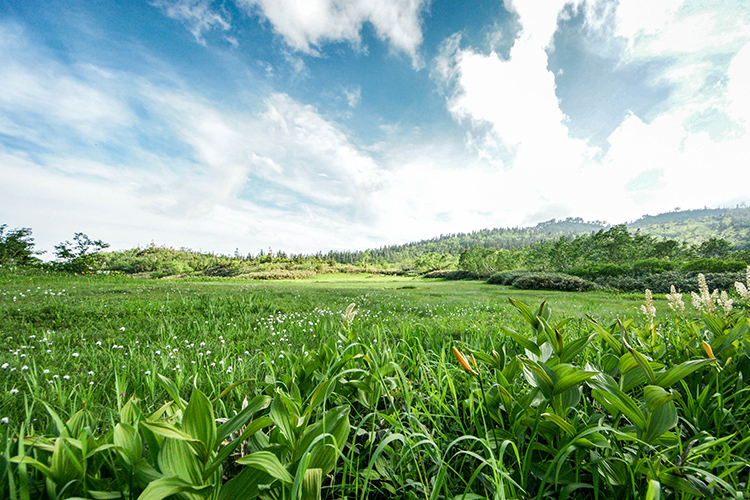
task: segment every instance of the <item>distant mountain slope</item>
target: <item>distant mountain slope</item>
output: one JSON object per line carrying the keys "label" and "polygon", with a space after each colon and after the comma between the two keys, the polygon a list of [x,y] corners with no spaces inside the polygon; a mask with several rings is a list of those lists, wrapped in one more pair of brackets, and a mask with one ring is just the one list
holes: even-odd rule
{"label": "distant mountain slope", "polygon": [[627,225],[630,230],[636,230],[663,239],[671,239],[693,243],[700,243],[711,238],[722,238],[728,241],[737,248],[744,249],[750,248],[750,208],[744,207],[740,207],[732,209],[716,209],[694,210],[668,213],[655,216],[645,216],[638,220]]}
{"label": "distant mountain slope", "polygon": [[[399,245],[392,245],[360,252],[329,252],[327,256],[341,262],[356,262],[363,258],[377,261],[396,262],[432,253],[458,255],[465,250],[475,246],[512,249],[527,246],[544,240],[562,237],[574,237],[612,227],[603,221],[585,221],[580,218],[568,218],[564,220],[549,220],[528,228],[507,228],[485,229],[471,232],[442,235],[431,239]],[[750,248],[750,208],[739,207],[730,209],[706,209],[677,211],[654,215],[646,215],[635,221],[625,224],[631,232],[638,232],[662,239],[671,239],[699,244],[713,237],[726,239],[735,247],[741,249]]]}

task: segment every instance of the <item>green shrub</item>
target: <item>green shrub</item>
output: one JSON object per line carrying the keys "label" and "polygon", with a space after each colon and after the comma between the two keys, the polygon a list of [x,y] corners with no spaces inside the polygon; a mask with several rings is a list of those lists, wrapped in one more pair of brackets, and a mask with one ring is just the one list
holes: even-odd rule
{"label": "green shrub", "polygon": [[316,276],[316,272],[311,270],[294,270],[272,269],[265,271],[257,271],[241,274],[239,277],[251,279],[262,280],[293,279],[298,279],[311,278]]}
{"label": "green shrub", "polygon": [[225,277],[229,277],[236,276],[242,273],[244,271],[240,266],[232,264],[221,264],[212,266],[204,270],[202,273],[207,276]]}
{"label": "green shrub", "polygon": [[696,272],[711,273],[718,273],[744,271],[748,267],[746,263],[738,261],[726,261],[710,258],[692,260],[682,265],[681,270],[688,272],[692,271]]}
{"label": "green shrub", "polygon": [[445,276],[445,279],[450,280],[459,280],[476,279],[480,279],[477,275],[468,271],[462,270],[449,271]]}
{"label": "green shrub", "polygon": [[[642,292],[646,289],[650,289],[654,293],[669,293],[671,285],[683,293],[694,291],[698,293],[698,272],[666,271],[665,272],[636,276],[629,275],[601,278],[594,280],[597,284],[603,287],[616,289],[625,292]],[[704,273],[709,289],[732,290],[736,281],[744,281],[746,274],[739,272],[731,273]]]}
{"label": "green shrub", "polygon": [[585,291],[599,289],[599,287],[596,283],[574,276],[557,273],[527,273],[515,279],[512,283],[513,287],[521,289],[546,290],[569,291]]}
{"label": "green shrub", "polygon": [[675,267],[674,263],[670,261],[654,258],[639,260],[634,262],[631,269],[633,274],[638,274],[659,273],[668,271],[672,271]]}
{"label": "green shrub", "polygon": [[591,280],[592,279],[605,276],[617,276],[626,274],[630,272],[630,268],[628,266],[615,264],[589,264],[589,265],[578,267],[571,270],[569,274],[573,275]]}
{"label": "green shrub", "polygon": [[515,280],[520,277],[526,275],[530,273],[530,271],[524,270],[515,270],[511,271],[503,271],[493,274],[487,281],[488,284],[492,284],[508,286],[512,285]]}

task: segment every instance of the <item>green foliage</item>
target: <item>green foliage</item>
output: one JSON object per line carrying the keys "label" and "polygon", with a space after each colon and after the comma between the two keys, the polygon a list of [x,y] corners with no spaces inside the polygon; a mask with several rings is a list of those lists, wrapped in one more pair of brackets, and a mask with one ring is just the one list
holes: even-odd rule
{"label": "green foliage", "polygon": [[82,272],[94,269],[102,262],[98,252],[109,247],[109,245],[101,240],[91,240],[85,233],[75,233],[73,242],[67,241],[61,243],[55,246],[55,254],[58,259],[59,267],[65,271],[76,272]]}
{"label": "green foliage", "polygon": [[465,271],[476,277],[482,278],[486,278],[499,271],[516,268],[517,264],[516,255],[511,251],[504,249],[496,249],[480,247],[474,247],[463,252],[458,259],[458,264],[459,270]]}
{"label": "green foliage", "polygon": [[748,264],[744,262],[734,261],[724,261],[713,258],[704,258],[688,261],[681,266],[681,270],[688,272],[720,273],[729,272],[737,272],[744,271]]}
{"label": "green foliage", "polygon": [[489,284],[503,285],[507,286],[511,286],[516,279],[520,277],[525,276],[531,273],[530,271],[520,270],[515,270],[513,271],[502,271],[494,274],[488,278],[486,282]]}
{"label": "green foliage", "polygon": [[9,230],[7,224],[0,224],[0,266],[26,266],[38,263],[38,259],[35,257],[39,252],[34,251],[34,238],[31,236],[32,232],[30,228],[18,228]]}
{"label": "green foliage", "polygon": [[[672,285],[682,292],[698,292],[697,272],[666,271],[659,273],[636,275],[624,275],[598,278],[594,281],[602,287],[628,292],[642,292],[648,288],[655,293],[669,293]],[[733,273],[704,273],[709,289],[732,290],[735,282],[744,280],[745,273],[731,272]]]}
{"label": "green foliage", "polygon": [[[235,498],[541,498],[741,498],[747,495],[750,409],[750,324],[746,308],[672,314],[657,297],[658,316],[645,322],[633,315],[633,298],[597,292],[582,294],[516,291],[527,302],[552,294],[558,315],[546,301],[534,308],[518,300],[502,301],[503,290],[475,282],[454,282],[374,277],[314,283],[266,283],[219,280],[152,281],[118,277],[39,275],[0,281],[0,331],[8,348],[2,355],[0,407],[8,418],[2,498],[223,498]],[[600,323],[583,312],[607,318]]]}
{"label": "green foliage", "polygon": [[532,272],[523,274],[512,281],[511,286],[520,289],[543,290],[572,291],[586,291],[599,289],[598,285],[590,281],[585,280],[578,277],[559,273],[543,273]]}

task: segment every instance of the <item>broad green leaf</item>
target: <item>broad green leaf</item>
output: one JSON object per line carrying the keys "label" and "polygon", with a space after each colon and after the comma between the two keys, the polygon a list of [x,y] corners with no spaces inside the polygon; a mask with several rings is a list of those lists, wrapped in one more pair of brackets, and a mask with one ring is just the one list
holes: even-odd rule
{"label": "broad green leaf", "polygon": [[[310,456],[309,467],[322,469],[325,476],[332,471],[338,458],[339,453],[346,444],[350,429],[348,414],[349,410],[348,406],[339,406],[328,411],[316,422],[305,429],[292,462],[300,460],[303,454],[309,451]],[[322,436],[322,439],[316,439]]]}
{"label": "broad green leaf", "polygon": [[288,407],[284,401],[285,397],[281,394],[277,393],[270,406],[269,416],[277,427],[288,445],[294,449],[296,441],[295,430],[296,426],[292,422],[297,420],[297,418],[291,414]]}
{"label": "broad green leaf", "polygon": [[653,443],[666,432],[676,426],[678,419],[677,411],[673,402],[669,401],[659,406],[653,411],[649,412],[647,428],[642,439],[648,443]]}
{"label": "broad green leaf", "polygon": [[137,483],[142,487],[146,486],[153,481],[154,481],[164,476],[152,467],[146,459],[143,458],[134,464],[133,471]]}
{"label": "broad green leaf", "polygon": [[164,442],[157,458],[159,468],[166,477],[177,477],[186,482],[193,485],[201,485],[204,483],[203,472],[203,465],[194,452],[192,448],[186,441],[167,438]]}
{"label": "broad green leaf", "polygon": [[222,465],[224,461],[228,458],[237,447],[264,427],[272,425],[273,421],[268,417],[261,417],[250,422],[241,435],[227,444],[221,447],[219,451],[205,470],[204,473],[204,478],[206,478],[213,474],[216,469]]}
{"label": "broad green leaf", "polygon": [[589,323],[594,329],[596,333],[601,337],[610,348],[613,352],[620,356],[625,353],[625,349],[621,342],[616,339],[613,335],[602,327],[593,317],[586,315]]}
{"label": "broad green leaf", "polygon": [[122,423],[135,424],[141,417],[142,413],[138,405],[138,399],[133,395],[124,406],[120,412],[120,418]]}
{"label": "broad green leaf", "polygon": [[269,485],[275,481],[273,477],[262,470],[249,467],[245,467],[240,473],[223,485],[219,495],[218,500],[242,500],[255,498],[260,495],[260,485]]}
{"label": "broad green leaf", "polygon": [[78,437],[84,429],[87,427],[91,428],[93,424],[93,418],[87,410],[81,409],[74,414],[66,423],[66,427],[71,437]]}
{"label": "broad green leaf", "polygon": [[80,476],[83,472],[83,468],[80,462],[67,451],[68,446],[65,441],[70,438],[59,437],[55,441],[55,448],[51,458],[50,467],[57,478],[60,484],[64,484],[76,478],[76,473]]}
{"label": "broad green leaf", "polygon": [[545,398],[549,399],[553,397],[555,382],[552,377],[556,375],[554,373],[550,368],[545,369],[544,365],[524,357],[518,356],[518,360],[522,363],[524,370],[524,374],[527,380],[531,385],[540,389]]}
{"label": "broad green leaf", "polygon": [[658,481],[654,480],[650,480],[647,492],[644,500],[660,500],[661,496],[661,485]]}
{"label": "broad green leaf", "polygon": [[[639,352],[633,349],[625,341],[625,345],[629,352],[632,357],[641,369],[646,373],[647,379],[650,384],[654,384],[656,381],[656,377],[653,369],[651,365],[651,361],[645,356]],[[626,370],[623,370],[622,359],[628,357],[625,354],[621,360],[621,370],[624,374]]]}
{"label": "broad green leaf", "polygon": [[510,337],[526,350],[531,352],[540,357],[541,353],[538,345],[530,339],[504,326],[500,326],[500,330]]}
{"label": "broad green leaf", "polygon": [[188,483],[177,477],[163,477],[151,482],[143,491],[137,500],[161,500],[175,494],[186,492],[199,494],[212,487],[211,485],[204,485],[198,486]]}
{"label": "broad green leaf", "polygon": [[[536,331],[540,330],[540,325],[539,321],[537,317],[526,304],[509,297],[510,302],[522,315],[532,327]],[[542,307],[545,305],[542,303]]]}
{"label": "broad green leaf", "polygon": [[[563,343],[562,338],[559,334],[544,318],[538,317],[539,322],[541,327],[541,330],[546,338],[549,345],[553,347],[554,352],[559,356],[560,353],[563,347]],[[541,343],[541,340],[538,341]]]}
{"label": "broad green leaf", "polygon": [[586,337],[582,337],[565,345],[559,355],[561,363],[566,363],[573,360],[588,344],[595,336],[593,333],[591,336]]}
{"label": "broad green leaf", "polygon": [[204,444],[205,452],[201,458],[204,462],[208,459],[208,454],[213,447],[216,437],[216,425],[214,417],[213,409],[210,402],[202,392],[198,389],[194,388],[188,405],[184,412],[182,420],[182,430],[193,438]]}
{"label": "broad green leaf", "polygon": [[201,442],[190,435],[180,430],[173,425],[163,422],[156,422],[144,421],[139,424],[155,434],[168,438],[185,441],[197,444]]}
{"label": "broad green leaf", "polygon": [[658,375],[656,379],[656,384],[664,388],[669,388],[687,376],[701,368],[712,363],[716,362],[716,359],[701,359],[699,360],[690,360],[682,363],[669,369],[665,372]]}
{"label": "broad green leaf", "polygon": [[575,436],[575,429],[572,424],[571,424],[557,414],[543,413],[542,416],[543,417],[557,425],[561,430],[570,436]]}
{"label": "broad green leaf", "polygon": [[57,430],[57,436],[71,436],[71,434],[67,429],[66,425],[55,411],[46,403],[42,402],[53,421]]}
{"label": "broad green leaf", "polygon": [[132,425],[125,423],[118,423],[115,427],[113,435],[113,443],[121,454],[127,463],[131,465],[140,460],[143,446],[141,438],[137,430]]}
{"label": "broad green leaf", "polygon": [[681,492],[688,493],[697,497],[709,498],[713,497],[703,484],[702,488],[694,482],[689,480],[684,477],[666,471],[659,474],[659,481],[664,485]]}
{"label": "broad green leaf", "polygon": [[294,479],[288,471],[284,467],[273,453],[266,451],[259,451],[241,458],[236,461],[236,463],[261,470],[273,477],[285,483],[291,484]]}
{"label": "broad green leaf", "polygon": [[639,429],[644,432],[646,428],[646,420],[638,404],[629,396],[619,389],[615,381],[608,375],[602,373],[589,379],[587,383],[592,389],[592,396],[603,405],[613,414],[619,412],[623,414]]}
{"label": "broad green leaf", "polygon": [[57,481],[58,479],[55,473],[46,465],[42,463],[37,460],[32,458],[25,455],[21,455],[10,458],[10,462],[18,464],[26,464],[31,465],[41,472],[45,476],[53,481]]}
{"label": "broad green leaf", "polygon": [[667,391],[661,387],[652,385],[644,386],[644,397],[647,408],[649,412],[653,412],[663,405],[677,398],[678,396]]}
{"label": "broad green leaf", "polygon": [[186,406],[185,400],[181,398],[179,394],[179,390],[174,382],[161,374],[157,374],[157,379],[161,385],[165,388],[170,396],[180,409],[184,411]]}
{"label": "broad green leaf", "polygon": [[322,470],[318,468],[306,469],[302,485],[302,491],[301,500],[321,500],[322,479],[323,477]]}
{"label": "broad green leaf", "polygon": [[259,395],[252,399],[245,408],[226,422],[219,426],[214,444],[214,449],[218,446],[233,433],[237,432],[248,423],[254,414],[268,407],[273,399],[266,395]]}
{"label": "broad green leaf", "polygon": [[312,396],[310,397],[310,401],[305,411],[308,416],[311,416],[314,409],[325,401],[329,395],[328,390],[329,387],[335,379],[328,378],[319,384],[313,392]]}
{"label": "broad green leaf", "polygon": [[89,490],[89,495],[95,500],[121,500],[123,497],[122,493],[118,491],[113,492],[101,491],[95,491]]}
{"label": "broad green leaf", "polygon": [[553,388],[553,395],[560,394],[580,384],[580,383],[597,375],[600,372],[585,371],[568,364],[558,364],[552,368],[557,378]]}

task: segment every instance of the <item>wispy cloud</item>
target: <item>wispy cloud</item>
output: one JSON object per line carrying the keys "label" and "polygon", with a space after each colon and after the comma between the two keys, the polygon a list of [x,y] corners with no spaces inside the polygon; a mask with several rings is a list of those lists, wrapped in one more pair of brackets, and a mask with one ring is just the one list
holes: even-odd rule
{"label": "wispy cloud", "polygon": [[[211,6],[211,0],[153,0],[151,4],[162,10],[168,17],[185,23],[191,33],[199,44],[206,45],[204,33],[217,29],[225,32],[231,29],[231,25],[227,17]],[[237,45],[237,40],[231,36],[226,39],[233,45]]]}
{"label": "wispy cloud", "polygon": [[237,0],[238,5],[252,12],[260,11],[292,49],[317,56],[322,45],[329,42],[346,41],[358,46],[361,42],[360,31],[364,22],[370,22],[381,39],[388,40],[393,48],[410,56],[415,66],[421,65],[418,50],[423,38],[420,17],[427,4],[427,0],[386,0],[375,2],[364,0],[341,1],[337,0]]}
{"label": "wispy cloud", "polygon": [[[262,102],[235,102],[231,107],[213,102],[180,86],[152,82],[142,76],[90,66],[63,67],[27,43],[21,33],[14,37],[4,36],[3,65],[0,83],[7,91],[0,98],[0,132],[6,135],[0,143],[0,169],[3,179],[0,196],[8,202],[3,214],[42,233],[36,240],[48,248],[75,231],[86,230],[121,246],[153,239],[160,243],[200,247],[229,252],[238,245],[247,249],[269,245],[294,251],[314,251],[334,247],[367,246],[377,231],[369,227],[378,217],[371,198],[385,185],[381,166],[366,153],[354,146],[336,124],[323,117],[314,107],[298,102],[285,93],[269,93]],[[156,132],[169,137],[170,147],[166,149],[149,137]],[[117,148],[116,154],[102,154],[95,145]],[[29,155],[29,144],[35,144],[37,153]],[[353,226],[360,236],[351,236]]]}
{"label": "wispy cloud", "polygon": [[345,97],[348,105],[351,108],[355,108],[359,103],[361,99],[361,86],[355,86],[357,87],[345,88],[343,91]]}

